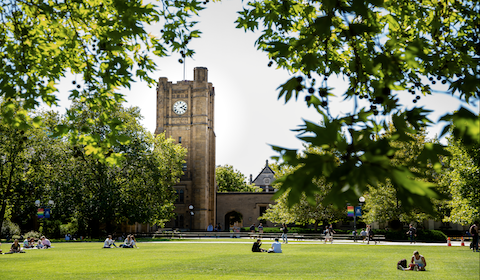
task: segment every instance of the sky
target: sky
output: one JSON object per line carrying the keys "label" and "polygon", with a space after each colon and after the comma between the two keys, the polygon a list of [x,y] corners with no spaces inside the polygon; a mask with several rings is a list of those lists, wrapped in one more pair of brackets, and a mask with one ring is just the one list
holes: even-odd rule
{"label": "sky", "polygon": [[[260,34],[246,33],[241,29],[236,29],[234,22],[238,16],[236,12],[242,10],[242,0],[225,0],[218,3],[207,3],[207,9],[200,12],[198,29],[203,32],[200,39],[192,39],[191,46],[196,52],[192,59],[188,58],[185,63],[185,80],[193,80],[193,67],[208,67],[208,79],[215,87],[215,119],[214,128],[216,136],[216,165],[231,165],[242,173],[248,178],[251,173],[254,179],[264,167],[267,160],[278,154],[272,150],[271,145],[294,149],[302,149],[302,142],[296,138],[297,133],[292,131],[306,120],[319,123],[320,115],[312,108],[307,108],[302,95],[296,103],[293,99],[287,104],[282,100],[277,100],[279,91],[276,89],[293,75],[282,69],[276,69],[275,65],[268,67],[269,60],[266,53],[256,50],[255,41]],[[155,88],[149,88],[144,82],[135,82],[130,90],[123,90],[128,106],[138,106],[144,118],[142,122],[146,129],[154,133],[156,125],[156,95]],[[415,105],[434,110],[429,119],[435,122],[445,113],[454,111],[460,107],[460,102],[455,98],[446,94],[437,94],[429,97],[424,97]],[[180,54],[173,54],[169,57],[155,59],[158,66],[152,77],[165,77],[175,83],[184,79],[184,65],[178,62]],[[338,97],[338,101],[331,102],[333,116],[352,111],[353,107],[352,102],[339,102],[344,98]],[[347,82],[341,79],[332,80],[328,84],[340,95],[346,90]],[[408,109],[413,107],[411,93],[400,93],[400,100]],[[444,125],[429,128],[429,136],[433,138],[440,133]],[[150,32],[158,35],[161,25],[151,27]],[[467,107],[478,112],[478,104]]]}

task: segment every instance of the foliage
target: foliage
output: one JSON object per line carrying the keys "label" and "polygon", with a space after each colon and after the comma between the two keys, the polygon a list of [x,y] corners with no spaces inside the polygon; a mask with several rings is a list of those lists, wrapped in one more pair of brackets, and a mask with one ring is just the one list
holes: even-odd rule
{"label": "foliage", "polygon": [[[181,166],[187,151],[162,134],[154,137],[139,124],[141,117],[138,108],[124,108],[116,105],[115,113],[110,115],[111,119],[116,121],[115,133],[121,141],[109,142],[109,153],[123,154],[116,162],[108,161],[111,157],[104,160],[89,153],[88,147],[77,142],[72,145],[67,145],[63,154],[58,154],[56,159],[51,158],[48,167],[49,172],[45,179],[50,188],[45,197],[56,197],[58,212],[63,213],[64,218],[72,217],[77,219],[79,229],[89,235],[98,236],[100,225],[106,225],[106,232],[112,232],[117,224],[123,222],[156,223],[161,224],[172,217],[173,213],[174,192],[172,186],[177,182],[182,173]],[[104,141],[112,131],[87,104],[83,103],[69,111],[69,114],[81,113],[73,118],[77,121],[69,125],[77,127],[86,127],[101,137],[97,141]]]}
{"label": "foliage", "polygon": [[25,238],[32,237],[37,240],[38,239],[43,235],[40,232],[36,231],[28,231],[30,232],[26,232],[24,235]]}
{"label": "foliage", "polygon": [[[375,222],[389,222],[397,220],[403,223],[421,222],[429,218],[434,217],[423,212],[417,207],[413,207],[410,209],[405,209],[397,197],[397,189],[387,179],[386,183],[379,183],[376,187],[368,186],[368,191],[364,194],[365,200],[363,207],[364,212],[361,219],[368,224]],[[417,160],[425,145],[431,145],[434,141],[426,139],[426,131],[422,129],[417,134],[411,135],[412,140],[408,142],[398,141],[391,141],[389,144],[396,149],[395,153],[391,159],[391,164],[395,166],[410,166]],[[429,181],[432,182],[435,180],[432,175],[432,171],[427,168],[422,174],[417,173],[417,180]],[[394,129],[391,125],[388,130],[380,138],[389,138]],[[413,173],[416,171],[412,166],[409,170]]]}
{"label": "foliage", "polygon": [[[0,95],[9,107],[22,99],[24,108],[28,111],[37,108],[40,102],[51,106],[57,104],[58,85],[69,73],[74,76],[69,98],[74,101],[86,103],[93,112],[104,112],[97,117],[114,131],[118,121],[109,117],[118,103],[124,100],[116,91],[121,88],[129,88],[134,79],[142,80],[153,86],[156,82],[150,75],[156,68],[153,57],[167,55],[168,50],[178,52],[184,57],[191,57],[195,52],[188,48],[188,43],[194,38],[199,36],[200,31],[194,29],[196,22],[188,18],[204,8],[202,2],[183,0],[163,0],[158,3],[143,4],[143,0],[109,0],[105,1],[87,0],[44,1],[32,0],[8,0],[0,2]],[[101,155],[108,152],[108,145],[104,142],[96,142],[101,135],[85,132],[70,134],[87,147],[87,154]],[[20,115],[12,115],[2,109],[1,117],[9,122],[18,124],[24,130],[31,125],[25,118],[26,112]],[[162,20],[161,38],[156,38],[147,32],[146,27]],[[77,132],[79,128],[71,125],[62,125],[57,128],[57,134],[62,135],[68,131]],[[117,141],[116,133],[105,135],[111,141]],[[118,159],[118,155],[110,159],[114,161]],[[74,120],[74,115],[70,115],[70,121]]]}
{"label": "foliage", "polygon": [[20,235],[20,227],[16,224],[8,220],[7,220],[2,224],[1,231],[2,236],[7,236],[7,235],[11,237],[14,235]]}
{"label": "foliage", "polygon": [[444,208],[447,211],[443,221],[468,225],[480,219],[480,195],[478,190],[480,189],[480,169],[479,165],[480,159],[480,144],[472,145],[469,149],[461,140],[456,140],[452,137],[448,137],[448,144],[447,149],[451,154],[451,156],[445,157],[441,160],[445,166],[444,172],[440,174],[439,184],[443,187],[444,191],[449,195],[449,200],[445,202]]}
{"label": "foliage", "polygon": [[[265,219],[270,221],[273,223],[294,223],[302,225],[314,224],[315,230],[316,231],[319,224],[323,222],[323,224],[331,223],[338,219],[340,216],[345,214],[344,211],[335,209],[332,205],[324,203],[324,196],[328,193],[330,185],[325,184],[324,180],[318,179],[314,182],[319,190],[313,197],[308,197],[303,193],[298,203],[290,207],[288,206],[289,192],[287,191],[279,197],[275,199],[275,204],[269,206],[266,211],[259,219]],[[275,176],[278,178],[294,172],[298,167],[294,168],[285,165],[279,166],[273,163],[271,168],[275,170]],[[275,181],[274,186],[276,188],[281,188],[282,184]],[[313,199],[314,203],[308,203]]]}
{"label": "foliage", "polygon": [[[237,28],[262,32],[256,43],[260,50],[265,51],[272,60],[269,65],[277,64],[279,68],[287,69],[296,75],[280,86],[279,98],[285,98],[285,102],[304,94],[307,107],[314,106],[322,118],[321,125],[306,121],[298,130],[300,139],[309,145],[321,148],[328,152],[321,155],[309,154],[300,158],[297,151],[280,147],[272,147],[281,154],[276,158],[291,166],[302,166],[294,172],[279,179],[283,184],[276,197],[288,192],[288,205],[299,202],[303,194],[312,198],[318,191],[313,179],[323,177],[332,187],[325,200],[341,208],[348,202],[353,203],[366,191],[369,185],[374,187],[389,182],[398,190],[396,196],[406,210],[418,207],[429,213],[433,213],[434,206],[430,198],[443,199],[443,195],[434,189],[434,184],[416,179],[430,163],[437,171],[442,167],[437,156],[449,154],[438,144],[426,145],[415,162],[404,165],[395,165],[390,158],[398,149],[390,145],[392,140],[407,143],[430,122],[427,118],[429,111],[419,107],[407,109],[400,104],[398,94],[415,94],[414,104],[423,95],[437,94],[448,86],[447,92],[468,103],[479,99],[478,58],[479,53],[477,27],[479,13],[476,1],[423,1],[419,0],[373,1],[328,0],[324,1],[303,1],[297,0],[269,1],[249,1],[237,20]],[[458,112],[442,117],[446,121],[451,120],[455,126],[461,125],[453,136],[467,138],[469,143],[479,143],[478,115],[461,108]],[[337,95],[329,83],[334,74],[348,81],[349,87],[343,94],[344,100],[353,100],[353,108],[346,115],[334,117],[330,114],[329,105],[330,98]],[[387,129],[390,120],[396,130],[387,138],[377,136]],[[340,163],[334,162],[333,153],[340,157]],[[369,107],[360,107],[362,102],[369,103]],[[443,86],[435,85],[439,80]]]}
{"label": "foliage", "polygon": [[215,176],[218,189],[217,192],[261,192],[262,190],[261,188],[257,187],[253,184],[246,183],[246,177],[239,171],[233,168],[233,166],[226,164],[228,165],[220,166],[222,165],[216,167]]}
{"label": "foliage", "polygon": [[[423,242],[447,242],[447,235],[439,230],[429,230],[417,229],[416,241]],[[386,240],[397,241],[404,241],[409,240],[409,236],[406,232],[406,229],[402,230],[394,231],[396,230],[391,230],[385,231],[387,230],[376,229],[378,230],[374,230],[375,235],[384,235]]]}
{"label": "foliage", "polygon": [[[10,122],[0,116],[0,195],[1,199],[0,204],[0,228],[5,218],[13,219],[19,212],[18,210],[23,210],[14,207],[17,205],[31,201],[33,206],[32,198],[36,196],[36,191],[35,187],[28,183],[28,179],[34,169],[31,163],[31,151],[35,143],[34,136],[31,130],[26,129],[22,126],[21,121],[15,122]],[[19,102],[6,102],[0,98],[0,106],[1,112],[12,117],[21,119],[23,121],[31,123],[35,126],[39,125],[35,118],[31,118],[23,107],[23,104]]]}
{"label": "foliage", "polygon": [[[57,113],[43,112],[38,113],[44,121],[41,126],[27,128],[27,130],[7,129],[13,125],[7,122],[0,123],[5,132],[1,134],[4,140],[0,145],[0,151],[3,159],[1,169],[2,213],[2,219],[8,210],[12,220],[25,225],[32,224],[32,215],[36,210],[34,201],[38,199],[42,205],[51,199],[55,202],[51,219],[43,221],[41,231],[49,236],[60,236],[61,224],[70,222],[72,218],[77,220],[76,228],[84,233],[98,235],[101,224],[111,233],[115,226],[121,222],[162,223],[173,215],[173,203],[175,194],[171,186],[177,182],[182,173],[181,166],[187,151],[163,135],[153,136],[140,125],[141,116],[137,108],[124,108],[116,105],[114,114],[109,117],[117,123],[114,131],[98,117],[99,113],[89,109],[88,103],[75,105],[68,113],[74,116],[76,123],[68,124],[69,120]],[[110,157],[97,157],[87,152],[89,146],[69,141],[67,137],[52,137],[53,131],[60,124],[66,124],[93,131],[100,137],[94,141],[108,143],[109,152],[122,154],[115,163]],[[106,140],[111,133],[117,134],[117,141]]]}

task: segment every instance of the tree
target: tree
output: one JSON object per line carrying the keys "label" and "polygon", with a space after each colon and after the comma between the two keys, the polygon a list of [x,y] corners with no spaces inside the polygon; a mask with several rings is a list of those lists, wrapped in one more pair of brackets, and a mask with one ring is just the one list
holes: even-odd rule
{"label": "tree", "polygon": [[[437,155],[448,155],[442,145],[435,143],[424,147],[416,162],[409,162],[404,165],[396,165],[390,158],[397,149],[389,144],[393,141],[408,143],[430,122],[427,117],[429,112],[417,106],[409,110],[400,105],[397,95],[409,92],[415,96],[414,103],[423,95],[444,91],[468,102],[479,98],[480,81],[478,77],[479,38],[478,34],[479,6],[475,1],[424,1],[340,0],[306,1],[301,0],[273,1],[250,1],[237,20],[237,27],[252,31],[260,30],[261,35],[256,42],[259,49],[266,52],[271,59],[270,65],[277,64],[279,68],[287,69],[296,75],[280,86],[279,98],[285,98],[286,102],[305,93],[305,105],[315,107],[323,120],[319,125],[306,121],[298,130],[300,139],[308,146],[312,145],[331,152],[320,155],[309,154],[305,157],[298,157],[299,151],[273,146],[281,154],[275,158],[288,165],[301,167],[278,180],[283,184],[277,195],[289,192],[289,205],[299,201],[303,193],[312,198],[319,191],[314,182],[315,178],[323,177],[332,187],[325,200],[343,208],[346,202],[354,203],[370,187],[389,182],[397,189],[397,197],[405,209],[419,207],[432,214],[435,208],[430,198],[445,198],[432,183],[415,179],[430,163],[438,171],[442,168]],[[480,141],[480,133],[476,125],[479,115],[464,109],[444,117],[443,121],[452,121],[457,130],[453,133],[456,139],[462,138],[471,145]],[[349,86],[342,96],[348,100],[354,99],[354,107],[348,114],[336,117],[330,115],[328,99],[336,94],[328,83],[333,74],[349,81]],[[396,129],[388,138],[377,136],[388,129],[390,121]],[[359,107],[362,99],[369,103],[370,107]],[[337,165],[332,157],[335,152],[341,160]],[[446,86],[435,85],[438,81]],[[417,173],[410,172],[413,167]]]}
{"label": "tree", "polygon": [[[116,105],[115,113],[109,116],[118,124],[112,132],[110,125],[104,124],[98,116],[102,114],[89,109],[87,104],[81,103],[71,110],[68,114],[81,114],[74,117],[76,123],[71,125],[83,130],[91,130],[102,139],[96,139],[97,143],[104,141],[109,148],[109,152],[123,155],[115,162],[110,162],[108,156],[104,159],[100,156],[92,156],[96,151],[88,153],[88,146],[77,143],[70,144],[66,152],[68,165],[60,161],[62,165],[56,167],[56,172],[49,181],[50,189],[49,196],[56,196],[59,202],[56,207],[76,218],[81,229],[90,235],[98,236],[100,225],[105,225],[108,232],[112,232],[118,223],[125,222],[156,223],[161,224],[172,217],[173,213],[175,194],[172,186],[178,182],[182,172],[182,164],[186,155],[186,150],[163,135],[154,137],[139,124],[141,116],[138,108],[124,108]],[[122,139],[122,142],[109,140],[108,134],[117,133],[116,139]]]}
{"label": "tree", "polygon": [[[317,179],[314,183],[320,191],[312,197],[308,197],[304,194],[300,197],[299,202],[290,207],[287,199],[291,199],[287,191],[275,200],[275,204],[271,205],[259,219],[264,219],[272,221],[274,223],[295,223],[303,225],[312,224],[314,225],[314,230],[317,231],[318,225],[322,222],[325,224],[330,223],[338,219],[341,215],[345,215],[344,210],[337,209],[330,204],[326,204],[324,200],[326,194],[328,193],[330,186],[326,184],[322,179]],[[271,168],[275,170],[275,176],[279,178],[292,173],[298,168],[284,165],[272,164]],[[281,183],[274,182],[274,188],[281,188]],[[315,153],[322,153],[318,151]],[[314,153],[316,151],[310,151]]]}
{"label": "tree", "polygon": [[[153,3],[143,4],[141,0],[126,1],[122,0],[95,1],[91,0],[42,1],[38,0],[8,0],[0,2],[0,95],[9,106],[21,100],[26,111],[22,114],[10,115],[3,111],[1,113],[3,120],[11,122],[21,122],[25,127],[30,125],[25,118],[25,112],[35,109],[42,102],[50,106],[57,104],[58,84],[69,72],[75,76],[70,93],[70,99],[89,104],[90,109],[96,112],[103,111],[98,117],[112,129],[118,124],[109,117],[116,105],[124,100],[116,91],[120,88],[129,88],[135,77],[153,86],[156,80],[148,76],[157,68],[151,57],[167,55],[167,50],[178,52],[184,57],[191,57],[195,52],[187,47],[192,38],[198,37],[200,32],[194,29],[196,22],[188,18],[203,9],[202,2],[183,0],[162,0],[159,6]],[[108,145],[94,142],[100,135],[90,134],[90,141],[86,144],[88,153],[92,153],[96,156],[108,152]],[[154,37],[145,30],[146,26],[161,21],[163,25],[161,38]],[[62,135],[70,131],[76,131],[75,127],[64,125],[58,127],[57,134]],[[110,153],[111,160],[117,160],[119,155]],[[106,135],[114,140],[116,134]],[[73,132],[72,136],[83,136]]]}
{"label": "tree", "polygon": [[444,206],[447,212],[443,220],[446,222],[452,222],[464,225],[471,224],[475,221],[478,221],[480,217],[480,195],[478,190],[480,189],[480,170],[479,166],[480,154],[480,145],[473,146],[472,148],[467,148],[462,141],[456,140],[452,137],[448,137],[448,144],[447,148],[450,152],[452,156],[444,157],[442,161],[445,166],[444,172],[440,173],[439,184],[442,186],[449,197]]}
{"label": "tree", "polygon": [[0,195],[1,199],[0,203],[0,230],[6,216],[11,217],[12,213],[11,209],[18,203],[26,199],[32,194],[31,190],[26,190],[29,186],[27,182],[28,178],[28,174],[32,171],[28,158],[30,153],[32,133],[27,126],[23,125],[26,121],[36,124],[35,119],[30,118],[23,108],[21,103],[17,102],[5,102],[0,98],[0,107],[2,114],[18,120],[14,122],[7,121],[4,117],[0,117]]}
{"label": "tree", "polygon": [[[425,213],[418,207],[414,207],[406,210],[398,199],[397,190],[388,179],[385,184],[379,183],[376,187],[368,186],[368,190],[364,195],[365,199],[363,219],[366,223],[379,222],[390,223],[390,228],[395,229],[401,228],[402,223],[421,222],[429,218],[433,218],[436,213],[430,214]],[[435,141],[427,139],[426,131],[424,129],[411,136],[413,140],[409,142],[394,141],[389,144],[397,149],[391,159],[392,164],[398,166],[409,166],[411,162],[417,161],[418,157],[426,145],[432,145]],[[418,173],[412,166],[409,171],[417,176],[416,180],[420,180],[428,182],[436,182],[435,175],[432,169],[425,169],[423,173]],[[388,138],[393,131],[393,126],[390,126],[388,130],[382,137]]]}
{"label": "tree", "polygon": [[[111,118],[118,123],[113,132],[108,125],[103,123],[96,113],[84,103],[67,112],[71,114],[84,114],[75,116],[76,124],[67,124],[77,127],[79,131],[92,130],[102,138],[95,140],[99,142],[105,141],[112,153],[117,153],[122,155],[115,163],[107,157],[95,156],[87,151],[89,146],[69,141],[67,137],[51,137],[55,128],[70,121],[54,112],[41,112],[42,125],[37,127],[29,127],[24,132],[2,123],[0,151],[3,160],[1,168],[2,220],[7,209],[11,219],[25,224],[35,211],[34,201],[38,199],[43,203],[50,200],[55,201],[54,216],[45,225],[67,223],[73,219],[78,222],[81,233],[97,237],[101,226],[105,226],[105,230],[112,232],[119,223],[154,223],[161,224],[173,216],[175,193],[172,186],[178,182],[181,175],[186,149],[168,139],[162,134],[155,137],[140,125],[141,116],[138,108],[124,108],[117,105]],[[107,135],[114,132],[121,141],[109,141]]]}
{"label": "tree", "polygon": [[223,166],[217,166],[216,169],[215,176],[218,189],[216,190],[219,192],[262,192],[261,188],[257,187],[252,184],[246,183],[246,177],[239,171],[233,168],[233,166],[227,164]]}

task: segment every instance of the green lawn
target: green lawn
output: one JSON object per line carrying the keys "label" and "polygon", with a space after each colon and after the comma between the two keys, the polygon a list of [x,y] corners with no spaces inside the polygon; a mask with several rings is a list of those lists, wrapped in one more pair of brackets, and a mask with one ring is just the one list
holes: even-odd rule
{"label": "green lawn", "polygon": [[[201,243],[182,241],[183,242],[139,243],[139,249],[102,249],[102,243],[55,243],[53,249],[43,250],[29,250],[24,254],[0,255],[0,279],[423,279],[478,279],[480,274],[480,253],[469,252],[468,247],[424,246],[414,247],[410,246],[356,245],[293,243],[283,246],[284,253],[280,254],[254,253],[250,251],[252,243],[217,243],[211,242]],[[428,264],[426,272],[398,271],[395,266],[398,260],[410,257],[415,249],[425,256]],[[4,243],[2,247],[3,251],[8,251],[9,245]],[[269,247],[271,241],[265,241],[264,248]]]}

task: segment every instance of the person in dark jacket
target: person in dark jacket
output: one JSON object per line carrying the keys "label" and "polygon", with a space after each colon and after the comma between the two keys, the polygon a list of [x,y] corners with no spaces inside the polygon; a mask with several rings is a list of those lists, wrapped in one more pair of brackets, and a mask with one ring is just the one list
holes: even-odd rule
{"label": "person in dark jacket", "polygon": [[264,252],[267,250],[260,248],[262,244],[260,239],[257,239],[257,241],[253,243],[252,250],[252,252]]}

